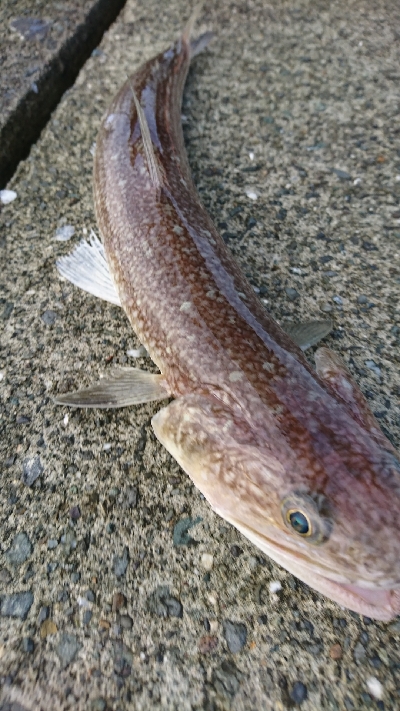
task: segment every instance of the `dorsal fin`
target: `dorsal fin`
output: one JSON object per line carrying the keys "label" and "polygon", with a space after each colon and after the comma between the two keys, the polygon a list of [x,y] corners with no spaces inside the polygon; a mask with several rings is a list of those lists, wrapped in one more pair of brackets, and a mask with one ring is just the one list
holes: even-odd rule
{"label": "dorsal fin", "polygon": [[145,114],[139,102],[130,79],[128,79],[131,89],[140,127],[145,154],[151,181],[153,185],[156,189],[160,189],[163,183],[162,176],[152,142],[149,128]]}

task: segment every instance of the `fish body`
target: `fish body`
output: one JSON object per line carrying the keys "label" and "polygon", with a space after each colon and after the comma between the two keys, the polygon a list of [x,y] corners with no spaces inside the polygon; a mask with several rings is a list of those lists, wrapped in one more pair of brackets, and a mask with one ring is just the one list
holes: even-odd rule
{"label": "fish body", "polygon": [[[178,41],[135,72],[117,94],[103,120],[97,139],[94,168],[94,193],[96,213],[106,260],[119,300],[133,328],[162,373],[153,377],[148,400],[171,396],[175,399],[152,418],[155,434],[200,489],[215,510],[278,563],[317,590],[349,608],[376,619],[388,620],[400,612],[400,462],[390,442],[385,438],[347,369],[330,349],[320,348],[316,353],[316,372],[301,350],[266,311],[239,268],[202,205],[192,180],[181,128],[181,98],[190,60],[208,39],[190,40],[191,21]],[[101,400],[101,386],[85,391],[87,397],[59,397],[58,402],[85,406],[119,406],[123,382],[113,400]],[[95,389],[98,397],[95,404],[90,399]]]}

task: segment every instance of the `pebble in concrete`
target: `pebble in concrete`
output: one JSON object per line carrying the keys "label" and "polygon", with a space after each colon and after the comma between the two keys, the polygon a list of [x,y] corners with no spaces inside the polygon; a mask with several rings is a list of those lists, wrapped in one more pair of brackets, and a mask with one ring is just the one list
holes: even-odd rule
{"label": "pebble in concrete", "polygon": [[0,598],[0,614],[5,617],[14,617],[22,619],[20,620],[25,620],[33,603],[34,598],[32,592],[27,591],[25,592],[14,593],[5,595]]}
{"label": "pebble in concrete", "polygon": [[35,456],[30,458],[26,458],[23,463],[23,472],[22,479],[24,484],[29,487],[33,485],[34,483],[40,476],[43,473],[44,469],[39,456]]}
{"label": "pebble in concrete", "polygon": [[14,538],[10,546],[5,554],[7,561],[12,565],[16,566],[20,565],[24,562],[31,556],[33,549],[32,544],[28,536],[25,532],[19,532]]}
{"label": "pebble in concrete", "polygon": [[129,562],[129,552],[127,547],[125,547],[121,556],[114,556],[113,568],[115,576],[119,578],[124,576],[126,572]]}
{"label": "pebble in concrete", "polygon": [[76,636],[68,633],[63,633],[60,638],[59,642],[56,648],[57,654],[60,660],[62,668],[65,668],[72,662],[78,653],[82,646],[78,640]]}
{"label": "pebble in concrete", "polygon": [[239,652],[243,649],[246,644],[247,638],[247,628],[243,623],[226,620],[223,625],[224,632],[224,636],[228,646],[229,651],[233,653]]}

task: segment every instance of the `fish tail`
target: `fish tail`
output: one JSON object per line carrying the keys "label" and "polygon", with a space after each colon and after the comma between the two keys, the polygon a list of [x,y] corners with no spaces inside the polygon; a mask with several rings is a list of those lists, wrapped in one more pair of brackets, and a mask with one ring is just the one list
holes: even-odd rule
{"label": "fish tail", "polygon": [[191,59],[202,51],[209,43],[214,36],[214,33],[210,32],[206,32],[195,38],[192,37],[193,28],[203,7],[203,2],[199,2],[194,7],[189,19],[186,24],[183,30],[181,39],[183,44],[187,45],[189,47],[190,55],[190,59]]}

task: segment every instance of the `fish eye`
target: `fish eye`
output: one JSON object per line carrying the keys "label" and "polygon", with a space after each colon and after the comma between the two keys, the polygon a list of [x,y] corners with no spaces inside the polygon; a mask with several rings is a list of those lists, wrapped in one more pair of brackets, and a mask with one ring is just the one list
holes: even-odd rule
{"label": "fish eye", "polygon": [[312,529],[311,524],[307,516],[303,512],[296,510],[297,511],[289,510],[286,515],[288,521],[295,532],[303,536],[307,536],[311,535]]}
{"label": "fish eye", "polygon": [[332,522],[325,499],[321,495],[314,496],[300,492],[294,492],[284,498],[281,505],[282,516],[285,524],[292,533],[302,538],[305,538],[310,543],[318,545],[325,541],[329,538],[332,527]]}

